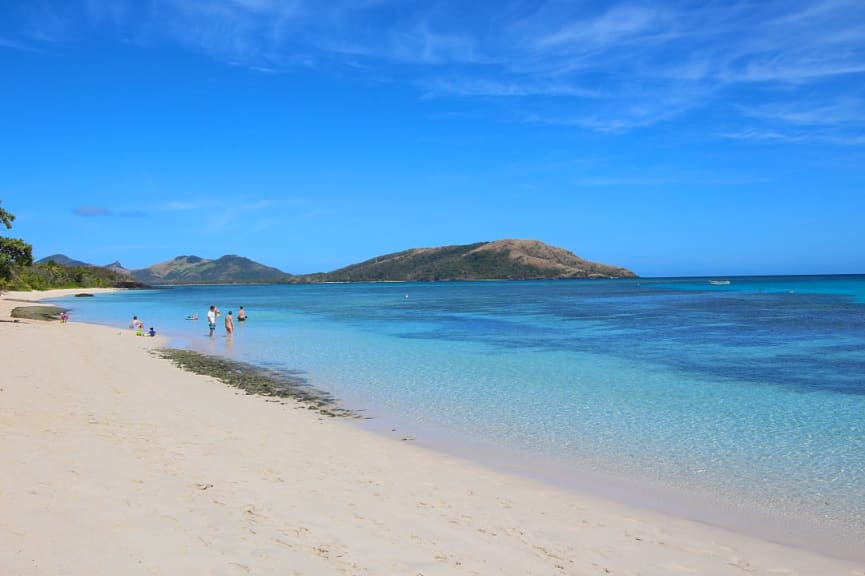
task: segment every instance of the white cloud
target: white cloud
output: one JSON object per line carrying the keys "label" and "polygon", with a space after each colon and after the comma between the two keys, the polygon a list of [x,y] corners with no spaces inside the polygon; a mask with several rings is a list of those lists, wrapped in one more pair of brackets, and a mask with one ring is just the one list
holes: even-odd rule
{"label": "white cloud", "polygon": [[607,11],[594,17],[568,21],[547,32],[543,31],[534,41],[535,47],[540,50],[559,49],[563,48],[567,51],[586,52],[595,52],[608,46],[620,44],[644,44],[655,35],[663,32],[665,18],[661,12],[640,6],[622,5],[614,5]]}
{"label": "white cloud", "polygon": [[41,52],[41,51],[23,42],[7,38],[0,36],[0,48],[6,48],[20,51],[29,52]]}
{"label": "white cloud", "polygon": [[97,217],[108,216],[112,214],[112,211],[108,209],[103,207],[93,206],[81,206],[74,209],[73,212],[76,216],[89,217]]}
{"label": "white cloud", "polygon": [[855,98],[837,98],[829,101],[822,99],[815,101],[802,100],[795,102],[786,102],[755,106],[745,106],[741,107],[744,114],[756,118],[773,121],[785,124],[804,126],[862,125],[865,121],[865,101]]}
{"label": "white cloud", "polygon": [[517,97],[540,96],[594,98],[603,96],[597,89],[584,88],[573,83],[554,81],[543,82],[518,78],[506,80],[468,76],[469,77],[436,78],[429,81],[423,81],[419,84],[425,88],[429,96],[449,96],[472,97],[476,96],[491,97]]}
{"label": "white cloud", "polygon": [[250,199],[239,197],[231,206],[226,206],[223,201],[209,200],[209,199],[186,201],[188,200],[169,200],[156,205],[153,209],[157,211],[166,212],[204,211],[213,210],[228,210],[232,212],[251,212],[256,211],[269,210],[274,207],[274,202],[269,199]]}
{"label": "white cloud", "polygon": [[439,65],[453,62],[464,63],[477,61],[476,51],[473,39],[464,35],[439,33],[432,31],[421,25],[412,29],[400,31],[391,34],[391,43],[392,49],[390,57],[400,61],[422,64]]}
{"label": "white cloud", "polygon": [[773,142],[793,144],[806,143],[850,147],[858,147],[865,146],[865,136],[857,134],[830,132],[799,132],[768,129],[751,128],[738,131],[731,131],[720,133],[721,137],[732,140]]}
{"label": "white cloud", "polygon": [[[11,34],[0,27],[0,46],[21,50],[30,43],[55,42],[94,27],[111,27],[123,32],[147,29],[149,41],[175,42],[232,65],[271,74],[292,67],[342,67],[355,73],[415,84],[422,96],[473,98],[507,98],[518,108],[509,113],[605,132],[621,132],[672,120],[693,109],[712,108],[753,123],[772,122],[804,127],[862,121],[863,107],[848,104],[809,111],[809,102],[847,90],[850,103],[862,97],[862,90],[847,86],[865,72],[865,11],[860,0],[773,0],[733,3],[723,0],[655,4],[638,0],[604,3],[539,1],[472,4],[447,1],[382,0],[317,2],[310,0],[153,0],[146,5],[128,0],[78,0],[83,10],[37,0],[17,12],[18,33]],[[567,113],[549,105],[544,99],[573,101]],[[76,15],[87,22],[73,26]]]}
{"label": "white cloud", "polygon": [[175,212],[190,211],[198,211],[217,207],[219,204],[212,201],[184,201],[177,200],[173,201],[167,201],[160,204],[155,209],[159,211]]}

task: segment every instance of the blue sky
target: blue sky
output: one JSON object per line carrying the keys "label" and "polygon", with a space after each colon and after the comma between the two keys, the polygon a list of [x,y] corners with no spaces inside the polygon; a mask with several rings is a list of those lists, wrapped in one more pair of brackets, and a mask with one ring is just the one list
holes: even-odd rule
{"label": "blue sky", "polygon": [[187,253],[209,258],[236,253],[292,273],[325,271],[405,248],[533,237],[596,261],[625,266],[644,276],[722,274],[865,273],[865,4],[860,0],[797,1],[515,1],[299,0],[0,0],[0,201],[17,219],[10,235],[32,242],[37,259],[57,252],[88,262],[140,268]]}

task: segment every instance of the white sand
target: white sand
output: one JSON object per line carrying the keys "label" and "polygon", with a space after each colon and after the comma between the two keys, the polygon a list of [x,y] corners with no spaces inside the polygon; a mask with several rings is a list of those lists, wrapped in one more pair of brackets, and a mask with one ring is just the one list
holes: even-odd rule
{"label": "white sand", "polygon": [[[154,575],[336,574],[405,575],[464,574],[494,575],[613,574],[619,575],[744,574],[865,575],[865,566],[773,544],[727,531],[552,488],[365,431],[295,405],[248,396],[212,379],[185,372],[147,352],[161,340],[135,336],[129,331],[76,323],[0,321],[0,575]],[[14,298],[46,297],[29,294],[5,294],[0,301],[0,319],[8,319]]]}

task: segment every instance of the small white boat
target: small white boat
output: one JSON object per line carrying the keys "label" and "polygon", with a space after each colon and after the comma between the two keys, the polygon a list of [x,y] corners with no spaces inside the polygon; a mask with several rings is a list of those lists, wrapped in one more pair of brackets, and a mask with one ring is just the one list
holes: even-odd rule
{"label": "small white boat", "polygon": [[708,282],[712,285],[728,285],[731,283],[730,280],[711,280]]}

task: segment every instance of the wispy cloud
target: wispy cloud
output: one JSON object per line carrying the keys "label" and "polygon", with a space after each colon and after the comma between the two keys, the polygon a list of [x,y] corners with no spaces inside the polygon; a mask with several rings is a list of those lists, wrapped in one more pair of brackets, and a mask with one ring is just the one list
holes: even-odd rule
{"label": "wispy cloud", "polygon": [[585,17],[569,18],[557,25],[542,20],[539,32],[533,43],[536,49],[543,51],[552,49],[569,53],[595,53],[611,46],[619,46],[623,44],[644,45],[657,42],[659,38],[667,35],[662,33],[668,26],[664,23],[667,18],[663,12],[658,10],[636,5],[621,4],[612,6],[606,11]]}
{"label": "wispy cloud", "polygon": [[390,36],[390,46],[391,50],[389,57],[399,61],[424,65],[441,65],[455,62],[464,63],[478,62],[483,59],[478,53],[477,47],[474,38],[463,34],[432,31],[426,24],[420,24],[412,28],[393,32]]}
{"label": "wispy cloud", "polygon": [[801,100],[797,102],[786,102],[752,106],[741,106],[744,115],[761,119],[774,121],[785,124],[804,126],[862,125],[865,121],[865,101],[858,98],[847,97],[828,100],[821,98],[815,101],[811,100]]}
{"label": "wispy cloud", "polygon": [[859,146],[865,143],[862,129],[865,124],[865,100],[857,97],[839,97],[820,94],[814,96],[802,97],[797,101],[772,102],[763,104],[743,105],[738,108],[743,117],[753,119],[753,125],[747,128],[723,133],[723,137],[740,140],[769,141],[792,143],[802,142],[831,144],[846,146]]}
{"label": "wispy cloud", "polygon": [[169,200],[156,205],[153,209],[160,212],[184,212],[208,210],[222,207],[220,203],[207,200],[194,201],[180,200]]}
{"label": "wispy cloud", "polygon": [[788,143],[812,143],[842,146],[859,147],[865,145],[865,135],[847,133],[849,134],[830,132],[801,132],[764,129],[744,129],[746,130],[722,132],[720,136],[727,139],[745,141]]}
{"label": "wispy cloud", "polygon": [[103,217],[112,215],[112,210],[103,207],[93,206],[80,206],[73,210],[73,215],[84,217]]}
{"label": "wispy cloud", "polygon": [[170,200],[162,202],[153,207],[153,211],[164,212],[192,212],[225,211],[234,213],[241,212],[246,212],[265,211],[273,208],[274,202],[268,199],[251,199],[240,197],[231,206],[227,206],[221,201],[217,201],[205,199],[201,200]]}
{"label": "wispy cloud", "polygon": [[584,87],[574,83],[554,81],[545,82],[521,79],[517,78],[505,80],[494,78],[482,78],[458,75],[451,77],[441,77],[420,81],[419,85],[426,89],[426,95],[433,97],[447,97],[451,96],[468,97],[491,97],[516,98],[534,96],[598,98],[603,95],[601,91],[595,88]]}
{"label": "wispy cloud", "polygon": [[[77,17],[79,28],[109,27],[126,34],[137,30],[151,42],[174,42],[229,64],[270,74],[294,67],[338,68],[415,85],[421,96],[441,98],[500,98],[512,101],[513,110],[497,106],[496,113],[604,132],[624,132],[680,119],[693,110],[713,110],[716,114],[735,115],[744,126],[738,133],[771,133],[767,122],[799,127],[861,124],[865,111],[849,103],[865,97],[862,79],[865,69],[865,11],[860,0],[807,0],[725,1],[651,3],[640,0],[605,2],[504,1],[495,3],[421,2],[410,0],[335,0],[326,4],[309,0],[153,0],[145,5],[131,0],[58,2],[34,0],[14,13],[15,34],[0,25],[0,45],[16,49],[69,36]],[[832,94],[847,94],[847,102],[830,109],[808,111],[809,103]]]}
{"label": "wispy cloud", "polygon": [[32,52],[37,53],[42,51],[26,43],[20,41],[14,40],[0,36],[0,49],[4,48],[9,49],[25,52]]}
{"label": "wispy cloud", "polygon": [[138,209],[126,209],[118,212],[118,216],[125,218],[145,218],[150,214],[144,210]]}

